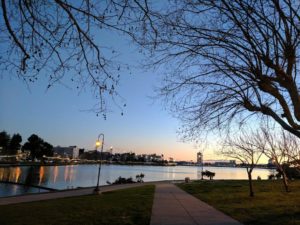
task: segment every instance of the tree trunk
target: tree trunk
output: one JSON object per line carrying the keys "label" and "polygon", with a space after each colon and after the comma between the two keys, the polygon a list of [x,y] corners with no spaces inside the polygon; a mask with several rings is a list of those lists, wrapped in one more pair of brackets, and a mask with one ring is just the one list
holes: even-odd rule
{"label": "tree trunk", "polygon": [[252,171],[247,171],[249,184],[249,195],[250,197],[254,197],[253,185],[252,180]]}
{"label": "tree trunk", "polygon": [[283,182],[286,192],[290,192],[288,184],[288,179],[284,170],[282,170]]}

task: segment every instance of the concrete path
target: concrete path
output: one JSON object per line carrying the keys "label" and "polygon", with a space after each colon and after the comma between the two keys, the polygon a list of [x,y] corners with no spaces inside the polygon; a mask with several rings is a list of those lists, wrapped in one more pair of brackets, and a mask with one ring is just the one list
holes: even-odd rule
{"label": "concrete path", "polygon": [[[113,191],[127,188],[136,187],[147,185],[156,185],[150,225],[242,225],[240,223],[189,194],[169,182],[163,182],[151,182],[131,184],[102,186],[100,188],[101,192]],[[30,202],[77,196],[93,194],[94,188],[81,188],[83,189],[78,189],[54,192],[42,193],[0,198],[0,205],[5,205]]]}
{"label": "concrete path", "polygon": [[[17,196],[0,198],[0,205],[5,205],[21,203],[39,201],[53,199],[69,197],[86,195],[93,194],[93,190],[96,188],[93,187],[89,188],[85,188],[69,190],[53,192],[41,193],[29,194]],[[101,192],[113,191],[127,188],[136,187],[147,185],[156,184],[153,182],[149,182],[145,183],[137,183],[131,184],[117,185],[113,185],[101,186],[100,189]]]}
{"label": "concrete path", "polygon": [[156,184],[156,188],[152,210],[152,214],[151,221],[150,225],[240,225],[242,224],[235,220],[205,203],[196,198],[177,187],[173,184],[167,183],[162,183],[160,184]]}

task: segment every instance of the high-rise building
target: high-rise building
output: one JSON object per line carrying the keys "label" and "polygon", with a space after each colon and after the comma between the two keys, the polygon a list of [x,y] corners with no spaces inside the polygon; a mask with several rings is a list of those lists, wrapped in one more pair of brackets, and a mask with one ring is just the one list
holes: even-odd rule
{"label": "high-rise building", "polygon": [[197,155],[197,162],[198,164],[202,164],[203,162],[203,156],[202,152],[198,152]]}

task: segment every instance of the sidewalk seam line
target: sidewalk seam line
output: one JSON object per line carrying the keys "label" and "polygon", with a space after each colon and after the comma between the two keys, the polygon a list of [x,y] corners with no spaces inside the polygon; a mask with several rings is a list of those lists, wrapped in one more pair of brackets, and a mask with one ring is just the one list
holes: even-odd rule
{"label": "sidewalk seam line", "polygon": [[[192,219],[195,224],[199,225],[195,219],[194,218],[184,206],[180,200],[178,199],[174,193],[172,193],[175,199],[179,202],[182,207],[186,212]],[[178,187],[173,184],[177,189]],[[188,194],[187,192],[186,194]]]}

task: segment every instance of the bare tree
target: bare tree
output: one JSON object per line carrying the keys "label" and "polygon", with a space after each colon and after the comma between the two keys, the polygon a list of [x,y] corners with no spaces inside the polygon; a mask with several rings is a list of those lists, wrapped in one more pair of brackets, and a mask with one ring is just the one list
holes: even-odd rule
{"label": "bare tree", "polygon": [[141,24],[142,31],[135,37],[141,46],[148,49],[153,59],[150,65],[165,65],[169,70],[159,94],[164,97],[173,112],[183,123],[183,131],[186,137],[197,136],[202,130],[225,126],[234,119],[241,124],[251,115],[261,115],[271,118],[286,130],[300,138],[300,108],[299,75],[300,11],[300,0],[200,0],[196,1],[184,0],[182,1],[171,1],[163,6],[163,9],[147,9],[147,16],[153,20],[144,20]]}
{"label": "bare tree", "polygon": [[297,138],[291,134],[286,132],[282,128],[279,133],[274,131],[264,126],[261,130],[261,140],[267,143],[263,146],[260,146],[266,156],[273,160],[277,169],[282,176],[283,183],[286,191],[289,192],[289,187],[288,178],[286,173],[285,166],[290,164],[290,162],[295,162],[294,160],[299,158],[299,142]]}
{"label": "bare tree", "polygon": [[248,178],[249,184],[249,196],[254,198],[254,192],[252,178],[252,173],[255,167],[263,154],[262,147],[265,147],[262,145],[266,145],[266,142],[259,138],[259,132],[250,132],[242,131],[240,135],[234,138],[230,138],[230,137],[225,140],[223,144],[223,148],[221,149],[220,154],[227,157],[232,158],[237,160],[244,165],[247,171]]}
{"label": "bare tree", "polygon": [[31,0],[19,0],[15,1],[1,0],[0,25],[0,70],[3,75],[11,76],[11,74],[15,74],[26,82],[35,82],[42,75],[48,78],[48,89],[57,82],[61,82],[64,78],[66,82],[74,82],[78,89],[89,87],[99,101],[95,108],[96,113],[105,113],[107,109],[106,101],[109,96],[114,100],[120,97],[116,89],[119,81],[121,65],[114,59],[118,53],[104,42],[102,37],[104,33],[116,31],[130,35],[135,30],[131,22],[135,20],[141,21],[145,12],[139,8],[145,8],[147,1],[143,4],[133,0],[122,0],[118,1],[110,0],[105,1],[87,0],[74,1],[62,0],[41,0],[37,1]]}
{"label": "bare tree", "polygon": [[251,173],[257,164],[262,155],[266,156],[270,159],[272,159],[278,171],[282,176],[283,185],[287,193],[290,191],[289,186],[288,177],[286,173],[286,169],[288,165],[299,166],[300,149],[299,151],[300,142],[298,138],[294,135],[286,131],[275,126],[272,127],[268,124],[264,124],[254,132],[253,131],[249,133],[244,131],[242,131],[240,136],[233,138],[226,138],[223,145],[224,146],[220,153],[225,156],[236,159],[245,165],[247,170],[249,183],[250,196],[254,196],[253,190]]}
{"label": "bare tree", "polygon": [[288,157],[288,163],[294,167],[298,167],[296,168],[300,169],[300,140],[292,134],[285,132],[282,129],[281,134],[283,140],[281,144],[281,148],[286,149],[288,150],[286,150]]}

